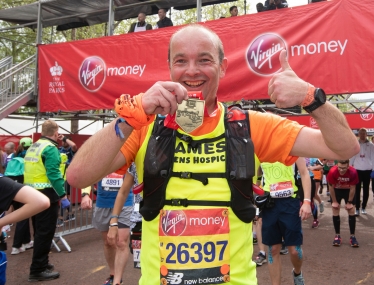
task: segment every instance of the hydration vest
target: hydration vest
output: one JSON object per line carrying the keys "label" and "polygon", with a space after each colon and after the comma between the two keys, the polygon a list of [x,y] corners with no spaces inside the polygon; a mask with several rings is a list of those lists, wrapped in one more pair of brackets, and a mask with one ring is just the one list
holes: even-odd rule
{"label": "hydration vest", "polygon": [[[252,178],[255,174],[254,147],[250,135],[250,131],[249,116],[247,112],[235,106],[228,109],[225,105],[224,124],[226,130],[222,134],[214,138],[195,140],[190,136],[178,132],[178,131],[164,126],[164,118],[157,117],[154,123],[151,135],[150,135],[144,159],[144,177],[143,200],[141,204],[140,212],[146,221],[151,221],[157,217],[164,205],[177,206],[204,206],[231,207],[236,216],[242,221],[249,224],[255,217],[256,210],[253,204]],[[211,143],[224,138],[226,145],[225,152],[226,172],[220,173],[173,172],[173,169],[176,137],[188,143],[188,146],[195,149],[204,143]],[[165,198],[167,184],[171,177],[176,177],[182,179],[192,179],[200,181],[203,187],[209,183],[209,179],[220,178],[225,178],[229,186],[231,193],[231,199],[227,201],[195,200],[189,200],[184,198],[167,200]]]}

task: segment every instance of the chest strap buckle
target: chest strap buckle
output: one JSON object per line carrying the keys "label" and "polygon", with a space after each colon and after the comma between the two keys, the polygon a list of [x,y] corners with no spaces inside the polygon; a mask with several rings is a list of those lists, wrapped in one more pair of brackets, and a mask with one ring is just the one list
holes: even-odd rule
{"label": "chest strap buckle", "polygon": [[187,207],[189,203],[188,204],[188,199],[171,199],[171,206],[180,206]]}
{"label": "chest strap buckle", "polygon": [[190,172],[181,172],[180,174],[180,178],[185,179],[191,179],[192,173]]}

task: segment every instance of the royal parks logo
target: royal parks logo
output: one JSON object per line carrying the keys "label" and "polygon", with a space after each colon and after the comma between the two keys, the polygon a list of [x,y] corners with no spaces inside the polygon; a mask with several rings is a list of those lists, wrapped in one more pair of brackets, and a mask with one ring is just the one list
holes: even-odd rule
{"label": "royal parks logo", "polygon": [[249,46],[246,52],[246,57],[247,63],[250,69],[256,74],[262,76],[270,76],[278,72],[281,68],[279,60],[279,54],[281,50],[286,49],[287,51],[287,45],[284,39],[278,35],[273,33],[267,33],[259,36],[252,41]]}

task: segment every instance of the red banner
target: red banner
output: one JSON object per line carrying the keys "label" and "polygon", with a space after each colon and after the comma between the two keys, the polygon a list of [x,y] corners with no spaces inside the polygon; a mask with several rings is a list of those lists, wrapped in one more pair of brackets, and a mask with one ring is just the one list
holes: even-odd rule
{"label": "red banner", "polygon": [[[368,128],[371,133],[373,128],[374,130],[374,113],[363,113],[361,114],[357,113],[353,113],[351,114],[345,114],[345,116],[349,125],[351,129],[357,130],[361,128]],[[319,129],[318,125],[314,119],[310,116],[308,115],[302,115],[300,116],[292,116],[286,117],[289,119],[298,122],[299,124],[307,126],[313,128]]]}
{"label": "red banner", "polygon": [[[374,53],[372,47],[374,36],[374,2],[367,0],[358,1],[350,0],[335,0],[291,8],[211,21],[204,23],[221,37],[229,64],[226,76],[221,80],[218,96],[220,101],[268,98],[267,87],[270,77],[280,69],[278,57],[281,49],[286,48],[290,64],[300,77],[317,86],[323,87],[327,94],[335,94],[369,92],[374,90]],[[114,99],[125,93],[133,95],[145,91],[157,81],[170,80],[167,59],[167,53],[170,36],[181,27],[172,27],[150,31],[72,42],[39,46],[39,67],[40,111],[67,111],[112,108]]]}

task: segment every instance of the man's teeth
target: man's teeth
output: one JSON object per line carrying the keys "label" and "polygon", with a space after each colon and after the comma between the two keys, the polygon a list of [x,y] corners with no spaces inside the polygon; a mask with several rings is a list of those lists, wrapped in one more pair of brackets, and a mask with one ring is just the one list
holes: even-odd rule
{"label": "man's teeth", "polygon": [[188,86],[195,87],[202,85],[204,82],[202,81],[198,81],[200,82],[185,82]]}

